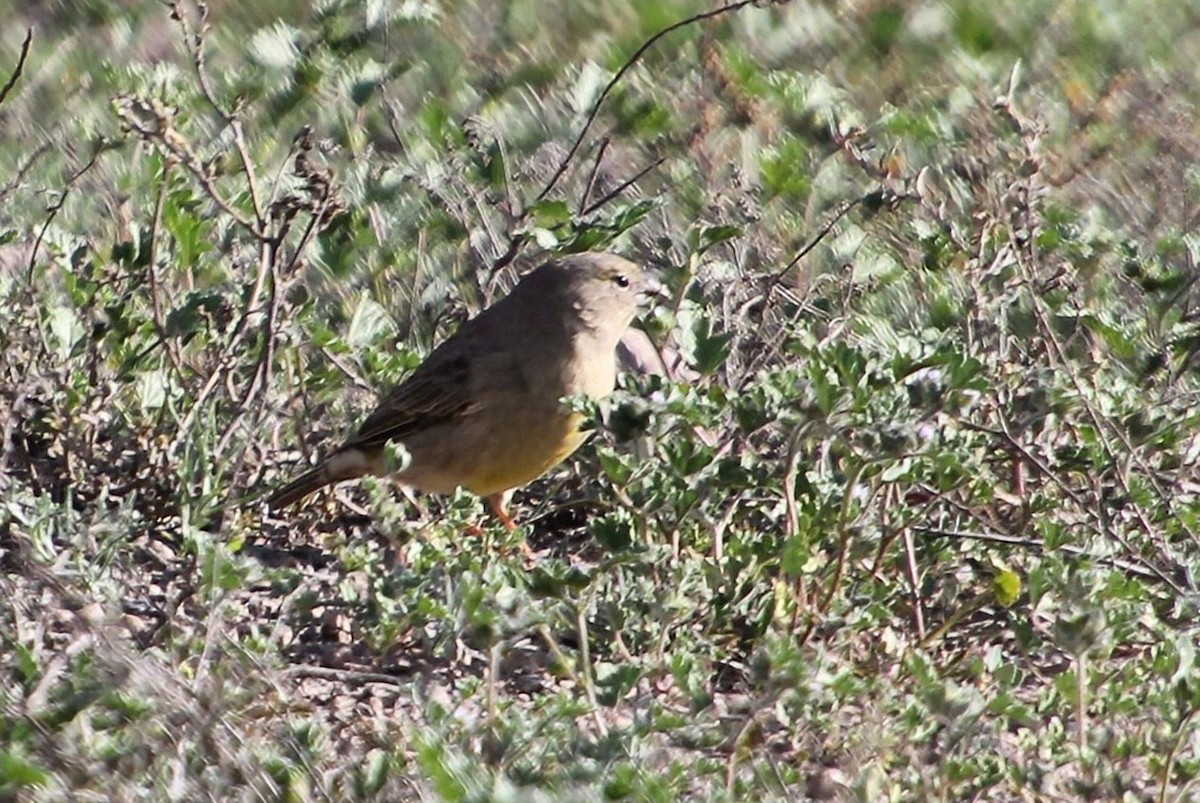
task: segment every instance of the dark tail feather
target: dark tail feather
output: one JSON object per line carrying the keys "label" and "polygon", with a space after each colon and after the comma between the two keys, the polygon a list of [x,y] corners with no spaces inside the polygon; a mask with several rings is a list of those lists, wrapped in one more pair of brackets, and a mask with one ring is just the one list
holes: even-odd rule
{"label": "dark tail feather", "polygon": [[357,448],[343,448],[330,455],[314,468],[275,491],[266,500],[271,509],[278,510],[300,500],[323,487],[332,483],[360,477],[364,475],[382,473],[379,464],[380,454],[366,453]]}
{"label": "dark tail feather", "polygon": [[278,510],[286,507],[308,496],[333,481],[329,474],[326,465],[322,464],[309,471],[278,489],[267,498],[267,504],[273,510]]}

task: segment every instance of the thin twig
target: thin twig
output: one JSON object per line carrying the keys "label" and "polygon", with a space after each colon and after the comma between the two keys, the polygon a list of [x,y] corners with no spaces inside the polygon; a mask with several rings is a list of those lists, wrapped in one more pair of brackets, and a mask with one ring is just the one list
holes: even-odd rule
{"label": "thin twig", "polygon": [[906,569],[912,598],[914,618],[918,640],[923,640],[925,636],[924,606],[920,582],[920,574],[916,559],[911,528],[904,527],[902,534],[903,538]]}
{"label": "thin twig", "polygon": [[258,228],[265,232],[267,223],[242,126],[235,112],[227,111],[218,101],[207,72],[204,51],[204,38],[208,30],[209,9],[205,0],[196,0],[196,7],[200,16],[200,25],[194,30],[181,9],[179,1],[171,3],[172,16],[180,25],[204,97],[233,133],[233,141],[242,163],[242,171],[246,178],[250,198]]}
{"label": "thin twig", "polygon": [[544,199],[553,189],[565,173],[572,160],[578,151],[597,116],[600,108],[608,96],[628,71],[639,62],[648,50],[664,37],[681,28],[709,19],[729,13],[754,4],[758,0],[740,0],[715,9],[697,14],[668,26],[644,42],[608,82],[592,106],[582,128],[565,156],[546,185],[535,198],[535,203]]}
{"label": "thin twig", "polygon": [[[1175,761],[1184,742],[1191,739],[1193,735],[1190,726],[1192,721],[1200,711],[1193,709],[1187,713],[1176,730],[1176,734],[1167,753],[1161,774],[1162,782],[1157,799],[1158,803],[1166,803],[1168,790],[1173,771]],[[1187,799],[1182,795],[1190,781],[1186,783],[1176,799],[1181,801]]]}
{"label": "thin twig", "polygon": [[254,216],[259,244],[258,268],[252,290],[245,302],[243,312],[227,345],[230,350],[240,337],[252,314],[263,306],[260,301],[269,277],[271,281],[271,295],[262,329],[265,341],[252,377],[238,405],[239,413],[226,428],[218,444],[217,454],[223,453],[238,423],[249,410],[252,400],[269,384],[275,344],[274,321],[278,306],[278,260],[291,218],[286,216],[278,222],[277,232],[270,233],[270,227],[242,126],[236,110],[227,110],[219,101],[207,71],[203,40],[209,29],[209,9],[206,0],[196,0],[195,4],[199,17],[198,26],[193,27],[177,2],[172,3],[172,16],[178,21],[188,49],[202,94],[232,133],[234,146],[239,156]]}
{"label": "thin twig", "polygon": [[9,93],[13,89],[23,72],[24,67],[31,45],[33,32],[33,28],[28,28],[23,42],[21,48],[17,63],[12,72],[9,79],[0,91],[0,104],[3,104]]}
{"label": "thin twig", "polygon": [[833,215],[826,222],[813,238],[803,246],[786,266],[768,277],[769,283],[767,289],[768,294],[773,287],[806,256],[829,234],[840,220],[868,196],[864,195],[857,198],[843,201]]}
{"label": "thin twig", "polygon": [[611,143],[611,137],[605,136],[601,140],[590,172],[582,194],[577,207],[577,213],[581,215],[585,213],[585,207],[593,189],[604,157]]}
{"label": "thin twig", "polygon": [[[594,693],[594,688],[590,674],[589,668],[582,668],[582,676],[576,669],[580,667],[564,653],[545,624],[540,624],[537,628],[539,634],[551,653],[558,666],[569,675],[574,683],[583,688],[591,706],[593,719],[601,733],[607,735],[609,729],[601,717],[598,703]],[[586,653],[586,628],[580,631],[584,638],[583,645],[585,652],[581,657],[581,662],[590,660]],[[585,612],[579,616],[586,616]]]}
{"label": "thin twig", "polygon": [[349,685],[360,686],[372,683],[377,683],[398,686],[404,683],[404,679],[381,673],[340,669],[311,665],[294,665],[284,670],[284,676],[296,678],[313,678],[327,680],[338,681]]}
{"label": "thin twig", "polygon": [[175,163],[171,158],[164,161],[159,190],[157,194],[150,230],[148,235],[150,252],[147,261],[147,287],[152,306],[153,322],[159,341],[163,346],[168,358],[179,377],[183,376],[182,362],[174,343],[169,339],[166,330],[166,322],[157,271],[158,265],[160,231],[162,227],[167,195],[169,194],[171,169]]}
{"label": "thin twig", "polygon": [[1076,711],[1077,747],[1081,761],[1087,748],[1087,725],[1088,721],[1086,700],[1087,686],[1087,654],[1086,650],[1075,657],[1076,681],[1076,697],[1075,701]]}
{"label": "thin twig", "polygon": [[[511,222],[519,222],[527,216],[530,208],[546,198],[562,178],[580,149],[604,102],[622,79],[658,41],[676,30],[760,3],[762,0],[738,0],[715,9],[699,13],[670,25],[643,42],[610,79],[597,97],[566,155],[561,160],[546,184],[525,209]],[[528,238],[527,234],[510,234],[508,249],[493,261],[488,275],[493,276],[513,261]],[[587,206],[581,213],[585,215],[595,211],[609,202],[646,174],[660,165],[664,160],[658,159],[601,199]],[[599,151],[596,163],[580,204],[581,208],[589,194],[608,140],[604,139]],[[393,119],[394,111],[388,106],[388,123],[397,142],[401,141]],[[788,0],[774,0],[781,4]]]}
{"label": "thin twig", "polygon": [[580,651],[580,668],[585,694],[592,709],[593,719],[602,734],[607,736],[608,728],[600,714],[600,707],[596,696],[594,675],[591,659],[587,623],[587,609],[591,602],[589,592],[578,607],[576,613],[576,622]]}
{"label": "thin twig", "polygon": [[213,176],[205,168],[184,138],[173,128],[171,116],[165,106],[156,100],[148,102],[133,96],[121,96],[115,102],[118,116],[123,120],[128,128],[144,139],[159,145],[192,173],[209,199],[236,223],[259,241],[266,240],[268,236],[261,221],[248,218],[217,190]]}
{"label": "thin twig", "polygon": [[[912,528],[918,533],[932,537],[962,540],[973,540],[1011,546],[1019,546],[1042,551],[1046,550],[1046,544],[1039,539],[992,532],[974,532],[932,527],[919,526]],[[1162,581],[1175,590],[1176,584],[1164,579],[1161,572],[1144,564],[1112,557],[1093,555],[1083,548],[1073,545],[1064,544],[1055,547],[1055,550],[1074,557],[1088,558],[1102,565],[1106,565],[1142,579]]]}
{"label": "thin twig", "polygon": [[[782,482],[785,508],[785,536],[789,542],[799,536],[800,527],[798,510],[795,498],[800,461],[800,437],[807,427],[802,424],[794,429],[788,443],[786,467]],[[796,600],[794,604],[789,630],[794,631],[802,607],[807,609],[809,604],[805,574],[801,570],[796,577]]]}
{"label": "thin twig", "polygon": [[54,140],[45,140],[29,153],[25,160],[12,175],[3,189],[0,189],[0,203],[24,181],[27,174],[41,157],[55,148]]}
{"label": "thin twig", "polygon": [[76,182],[97,163],[99,156],[105,149],[106,143],[102,141],[96,145],[88,161],[68,178],[56,201],[48,207],[46,219],[41,227],[30,252],[27,270],[27,281],[29,287],[33,287],[33,275],[38,251],[50,226],[58,213],[63,207]]}
{"label": "thin twig", "polygon": [[865,463],[860,463],[848,472],[845,479],[845,488],[838,516],[837,529],[839,536],[838,553],[834,576],[830,583],[823,601],[818,607],[818,613],[823,614],[828,612],[844,578],[846,564],[850,550],[850,512],[855,495],[854,491],[865,467]]}
{"label": "thin twig", "polygon": [[726,795],[733,795],[740,757],[746,752],[746,744],[750,739],[754,728],[759,725],[758,715],[755,710],[751,710],[742,726],[734,737],[730,747],[730,755],[726,765],[725,782]]}
{"label": "thin twig", "polygon": [[[760,298],[764,309],[771,305],[772,296],[778,290],[783,279],[799,262],[827,237],[841,219],[852,209],[864,200],[868,196],[863,196],[852,200],[844,201],[833,214],[785,267],[764,277],[764,286],[760,295],[755,298],[756,303]],[[750,362],[743,373],[743,379],[735,388],[740,391],[757,376],[758,368],[767,362],[781,341],[783,334],[782,329],[776,337],[776,342],[768,347],[761,350]],[[803,305],[798,305],[797,316],[804,310]]]}
{"label": "thin twig", "polygon": [[[1123,466],[1113,442],[1119,441],[1129,462],[1135,464],[1155,489],[1163,505],[1170,511],[1176,506],[1173,499],[1157,481],[1120,428],[1114,425],[1110,417],[1103,414],[1089,401],[1089,391],[1075,370],[1065,370],[1065,374],[1077,392],[1082,406],[1091,421],[1099,443],[1112,467],[1112,475],[1126,498],[1136,498],[1128,478],[1128,466]],[[1050,312],[1043,294],[1037,291],[1037,267],[1041,262],[1038,239],[1032,236],[1022,239],[1009,234],[1016,262],[1021,271],[1038,327],[1060,366],[1069,365],[1067,349],[1050,320]],[[1036,124],[1019,113],[1013,104],[1010,96],[1002,99],[996,106],[997,111],[1014,123],[1021,134],[1026,158],[1036,165],[1039,161],[1042,131]],[[1020,184],[1020,205],[1017,212],[1031,220],[1036,212],[1034,199],[1038,196],[1040,173],[1034,172]],[[1104,505],[1097,494],[1095,508],[1103,533],[1121,545],[1129,555],[1138,555],[1130,543],[1108,524]],[[1148,536],[1156,530],[1142,505],[1136,503],[1130,508]],[[1143,562],[1178,594],[1184,590],[1147,560]],[[1195,541],[1200,540],[1181,517],[1177,517],[1183,530]]]}
{"label": "thin twig", "polygon": [[[311,212],[308,223],[288,262],[287,268],[272,276],[268,296],[267,313],[262,328],[264,343],[256,366],[254,378],[239,403],[239,414],[226,427],[218,444],[216,454],[222,454],[255,395],[262,389],[268,386],[276,348],[276,322],[279,318],[284,297],[279,288],[280,275],[290,270],[317,231],[327,212],[333,204],[333,197],[326,186],[325,193]],[[255,417],[255,425],[261,412],[261,408]],[[279,261],[271,256],[273,266]]]}
{"label": "thin twig", "polygon": [[625,190],[665,162],[665,157],[659,157],[596,201],[583,210],[583,215],[587,215],[596,211],[623,193]]}

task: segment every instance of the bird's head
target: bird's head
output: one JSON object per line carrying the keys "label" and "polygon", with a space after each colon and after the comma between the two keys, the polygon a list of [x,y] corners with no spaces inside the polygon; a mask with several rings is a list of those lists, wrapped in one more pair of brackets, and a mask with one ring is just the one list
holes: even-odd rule
{"label": "bird's head", "polygon": [[545,278],[552,282],[568,301],[569,305],[589,328],[618,336],[627,328],[639,309],[647,303],[650,297],[661,291],[660,285],[642,266],[624,258],[610,253],[585,253],[568,256],[545,264],[528,277],[526,282],[542,272],[549,274]]}

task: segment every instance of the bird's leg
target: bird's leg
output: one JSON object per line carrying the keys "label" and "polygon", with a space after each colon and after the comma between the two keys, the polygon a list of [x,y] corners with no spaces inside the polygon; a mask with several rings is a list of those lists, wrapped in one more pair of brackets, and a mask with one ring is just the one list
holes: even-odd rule
{"label": "bird's leg", "polygon": [[[491,510],[508,532],[512,532],[516,527],[515,519],[507,510],[507,504],[512,492],[502,492],[485,497]],[[471,524],[466,529],[467,534],[477,537],[483,537],[486,532],[482,524]]]}
{"label": "bird's leg", "polygon": [[[492,511],[501,522],[507,531],[511,532],[516,529],[515,517],[507,509],[512,494],[510,490],[489,496],[487,500]],[[528,567],[536,563],[535,555],[524,536],[520,541],[519,547]]]}
{"label": "bird's leg", "polygon": [[487,496],[487,500],[492,511],[501,522],[507,531],[512,532],[516,527],[515,519],[506,509],[512,494],[511,490]]}

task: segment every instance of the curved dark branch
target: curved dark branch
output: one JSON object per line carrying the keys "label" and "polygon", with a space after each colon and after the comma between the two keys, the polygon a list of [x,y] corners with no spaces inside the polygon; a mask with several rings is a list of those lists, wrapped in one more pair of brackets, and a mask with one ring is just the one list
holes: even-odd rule
{"label": "curved dark branch", "polygon": [[583,126],[568,152],[564,157],[546,185],[535,198],[535,203],[544,199],[552,190],[565,173],[571,161],[575,157],[598,114],[600,108],[610,93],[624,76],[644,55],[650,48],[667,35],[681,28],[756,4],[759,0],[738,0],[715,9],[697,14],[668,26],[644,42],[609,81],[601,92],[592,107]]}
{"label": "curved dark branch", "polygon": [[2,104],[21,76],[31,45],[33,29],[29,28],[23,41],[17,63],[8,81],[0,91],[0,104]]}

